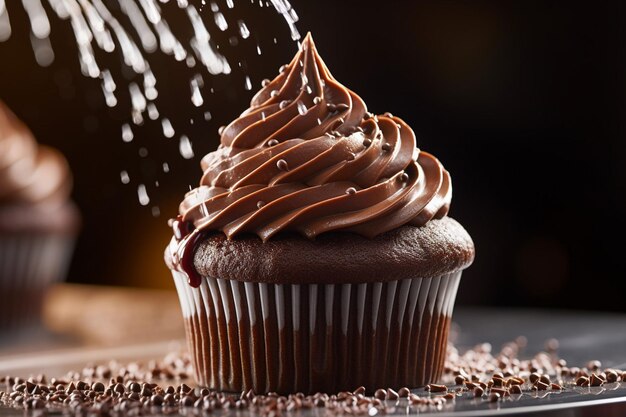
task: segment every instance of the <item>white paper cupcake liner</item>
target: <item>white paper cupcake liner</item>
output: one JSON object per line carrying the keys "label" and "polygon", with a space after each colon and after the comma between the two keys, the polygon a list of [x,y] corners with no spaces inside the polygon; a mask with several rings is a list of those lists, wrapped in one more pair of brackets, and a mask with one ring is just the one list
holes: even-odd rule
{"label": "white paper cupcake liner", "polygon": [[54,234],[47,235],[31,234],[33,235],[12,234],[10,235],[0,235],[0,332],[15,330],[39,322],[43,297],[50,285],[65,278],[73,250],[74,238],[70,236]]}
{"label": "white paper cupcake liner", "polygon": [[334,392],[356,388],[361,385],[371,389],[382,387],[421,386],[439,379],[443,366],[447,337],[453,305],[462,271],[431,278],[410,279],[378,283],[315,285],[249,283],[205,277],[199,288],[190,287],[184,274],[173,270],[174,279],[185,319],[187,336],[198,384],[219,390],[238,391],[252,389],[256,392]]}

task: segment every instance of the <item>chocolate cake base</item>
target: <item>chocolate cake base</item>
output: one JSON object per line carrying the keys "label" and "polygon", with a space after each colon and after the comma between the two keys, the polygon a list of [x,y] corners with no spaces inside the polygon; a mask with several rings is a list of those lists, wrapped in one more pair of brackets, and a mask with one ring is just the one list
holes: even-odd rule
{"label": "chocolate cake base", "polygon": [[442,371],[452,308],[461,275],[459,271],[431,278],[417,278],[383,282],[354,284],[284,284],[254,283],[204,277],[199,289],[189,286],[185,274],[174,271],[174,278],[179,294],[185,320],[187,338],[192,356],[197,382],[204,386],[220,390],[237,392],[253,389],[256,393],[335,392],[354,389],[362,385],[371,389],[378,387],[418,387],[438,380]]}

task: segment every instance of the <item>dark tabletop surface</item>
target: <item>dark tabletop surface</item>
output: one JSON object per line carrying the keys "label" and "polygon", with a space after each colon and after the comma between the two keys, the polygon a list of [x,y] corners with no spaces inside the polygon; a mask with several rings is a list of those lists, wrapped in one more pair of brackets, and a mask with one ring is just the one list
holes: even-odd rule
{"label": "dark tabletop surface", "polygon": [[[489,342],[497,352],[501,345],[522,335],[527,338],[528,343],[520,357],[530,356],[544,349],[545,341],[556,337],[559,342],[558,354],[572,365],[581,366],[592,360],[601,360],[603,367],[626,368],[626,315],[590,312],[556,310],[457,308],[453,318],[454,324],[451,335],[459,349],[468,348],[480,343]],[[461,416],[507,415],[586,416],[617,416],[626,415],[626,383],[619,382],[601,387],[584,388],[580,387],[570,388],[560,392],[526,393],[515,399],[511,397],[497,403],[465,398],[446,404],[439,410],[424,410],[420,415],[431,414]],[[161,340],[127,346],[107,347],[87,346],[70,346],[38,352],[23,354],[0,355],[0,374],[28,376],[32,373],[62,374],[71,369],[78,369],[88,362],[106,362],[112,359],[121,361],[142,360],[161,357],[173,349],[182,349],[185,343],[180,340]],[[394,409],[397,414],[404,415],[415,412],[399,402]],[[0,416],[23,415],[24,411],[0,408]],[[297,414],[324,414],[320,409],[310,412],[301,411]]]}

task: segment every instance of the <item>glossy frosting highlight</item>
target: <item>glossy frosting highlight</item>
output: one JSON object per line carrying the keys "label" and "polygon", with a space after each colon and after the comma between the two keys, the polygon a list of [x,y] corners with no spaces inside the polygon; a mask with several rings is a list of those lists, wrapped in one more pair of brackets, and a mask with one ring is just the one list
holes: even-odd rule
{"label": "glossy frosting highlight", "polygon": [[221,144],[217,150],[206,155],[201,162],[203,174],[199,187],[189,192],[180,206],[180,217],[176,223],[192,224],[193,235],[205,231],[221,231],[229,238],[244,233],[255,233],[265,242],[280,231],[297,232],[309,238],[331,231],[349,231],[370,238],[406,224],[420,226],[435,218],[447,215],[451,199],[450,175],[435,157],[417,149],[415,133],[404,121],[388,113],[376,116],[368,112],[362,99],[334,79],[321,59],[309,33],[291,63],[281,68],[279,75],[273,80],[264,82],[264,86],[253,98],[249,109],[221,131]]}

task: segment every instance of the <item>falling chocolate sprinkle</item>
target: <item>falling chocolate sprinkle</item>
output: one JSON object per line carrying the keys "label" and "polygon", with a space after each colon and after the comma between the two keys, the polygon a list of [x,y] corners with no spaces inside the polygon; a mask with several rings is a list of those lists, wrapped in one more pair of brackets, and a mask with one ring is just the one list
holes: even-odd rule
{"label": "falling chocolate sprinkle", "polygon": [[315,98],[314,96],[313,102],[314,104],[318,104],[321,103],[322,99],[320,96],[316,96]]}

